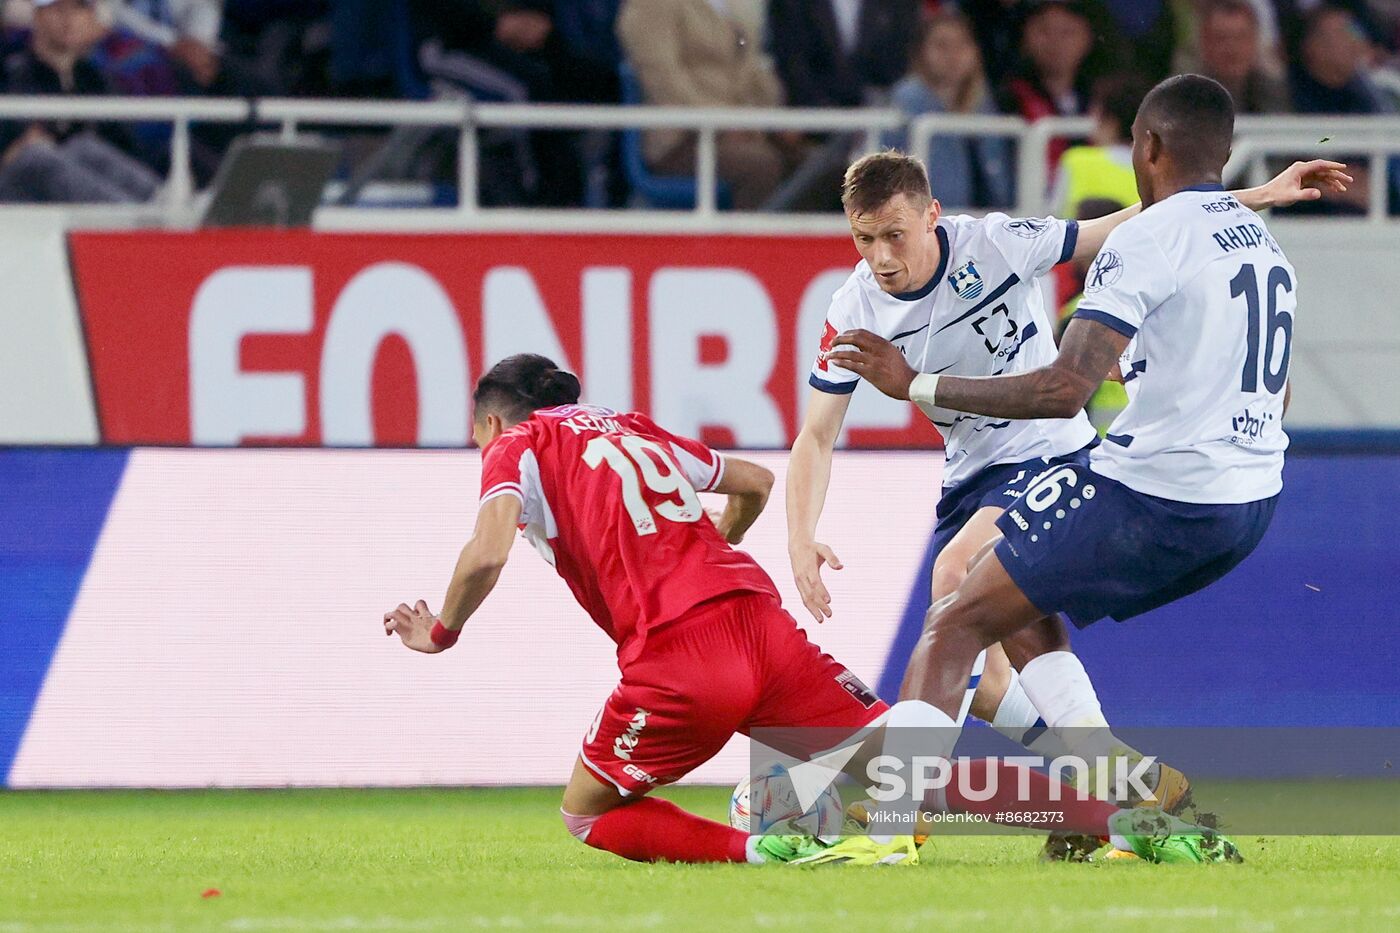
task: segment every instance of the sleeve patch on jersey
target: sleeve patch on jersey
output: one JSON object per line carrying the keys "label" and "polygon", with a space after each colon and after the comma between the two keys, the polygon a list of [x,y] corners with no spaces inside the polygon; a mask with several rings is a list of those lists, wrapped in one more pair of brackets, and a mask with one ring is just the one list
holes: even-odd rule
{"label": "sleeve patch on jersey", "polygon": [[1096,258],[1085,278],[1085,294],[1092,294],[1114,285],[1121,278],[1125,265],[1122,256],[1116,251],[1112,249],[1102,249]]}
{"label": "sleeve patch on jersey", "polygon": [[1072,317],[1079,318],[1103,324],[1121,335],[1131,338],[1137,334],[1138,328],[1131,324],[1105,312],[1094,309],[1081,307],[1075,311]]}
{"label": "sleeve patch on jersey", "polygon": [[812,373],[809,377],[809,384],[820,391],[830,394],[848,394],[853,393],[858,383],[858,379],[847,382],[831,382],[822,379]]}
{"label": "sleeve patch on jersey", "polygon": [[1079,222],[1074,220],[1070,220],[1065,223],[1064,243],[1057,264],[1062,264],[1072,259],[1077,243],[1079,232]]}
{"label": "sleeve patch on jersey", "polygon": [[1133,435],[1125,435],[1106,434],[1105,437],[1106,440],[1125,448],[1131,445],[1135,438]]}
{"label": "sleeve patch on jersey", "polygon": [[828,372],[828,356],[832,352],[837,331],[832,322],[826,321],[820,341],[816,367],[823,372]]}
{"label": "sleeve patch on jersey", "polygon": [[1043,218],[1028,218],[1011,219],[1004,223],[1004,228],[1009,232],[1017,236],[1027,239],[1034,239],[1046,233],[1051,227],[1051,221]]}

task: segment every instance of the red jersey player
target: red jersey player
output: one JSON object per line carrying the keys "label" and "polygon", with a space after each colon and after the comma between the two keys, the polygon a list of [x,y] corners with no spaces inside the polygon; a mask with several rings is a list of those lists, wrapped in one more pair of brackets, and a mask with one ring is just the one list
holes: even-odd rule
{"label": "red jersey player", "polygon": [[[783,836],[757,837],[687,813],[666,800],[643,798],[649,790],[675,781],[716,754],[734,733],[761,727],[835,727],[853,732],[881,716],[887,707],[848,670],[812,644],[781,606],[774,583],[750,556],[733,549],[763,509],[774,479],[767,469],[667,432],[645,416],[578,404],[579,381],[542,356],[522,355],[503,360],[481,379],[475,393],[474,439],[483,451],[482,491],[476,529],[458,562],[439,620],[422,601],[385,614],[385,629],[415,651],[438,652],[454,644],[463,625],[494,586],[518,529],[554,567],[598,626],[615,642],[622,679],[589,730],[563,799],[562,816],[571,834],[590,845],[634,859],[684,861],[782,861],[803,853],[803,843]],[[728,494],[728,506],[716,524],[708,518],[697,492]],[[911,844],[895,854],[914,855]]]}
{"label": "red jersey player", "polygon": [[[759,728],[813,728],[823,735],[853,733],[882,719],[888,708],[852,672],[813,645],[782,607],[771,579],[749,555],[733,549],[762,511],[774,479],[767,469],[666,431],[643,415],[580,405],[578,380],[542,356],[527,354],[504,359],[481,379],[475,391],[474,439],[483,451],[482,492],[474,535],[461,553],[439,618],[423,601],[384,614],[384,629],[413,650],[432,654],[448,649],[495,585],[518,529],[556,569],[581,605],[617,645],[621,680],[587,734],[563,798],[562,815],[570,834],[590,845],[637,861],[823,861],[823,845],[808,837],[749,835],[644,795],[685,775],[717,753],[734,733]],[[984,801],[966,799],[950,785],[945,806],[1000,818],[1013,809],[1047,809],[1046,778],[1031,773],[1035,800],[999,795]],[[912,836],[870,837],[853,858],[849,843],[831,860],[868,864],[918,861]],[[1080,829],[1108,835],[1108,819],[1128,812],[1092,799],[1054,804]],[[725,493],[729,503],[717,523],[709,520],[697,492]],[[977,770],[1014,768],[1008,763],[973,762]],[[1000,786],[1017,787],[1017,776],[1006,771]]]}

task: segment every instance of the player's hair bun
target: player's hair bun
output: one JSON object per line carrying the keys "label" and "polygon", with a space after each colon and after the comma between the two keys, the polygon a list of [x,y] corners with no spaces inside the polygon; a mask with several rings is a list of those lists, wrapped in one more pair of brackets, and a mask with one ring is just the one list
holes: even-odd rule
{"label": "player's hair bun", "polygon": [[546,407],[573,404],[578,402],[581,392],[580,382],[574,374],[561,370],[552,368],[542,373],[533,393],[534,399]]}

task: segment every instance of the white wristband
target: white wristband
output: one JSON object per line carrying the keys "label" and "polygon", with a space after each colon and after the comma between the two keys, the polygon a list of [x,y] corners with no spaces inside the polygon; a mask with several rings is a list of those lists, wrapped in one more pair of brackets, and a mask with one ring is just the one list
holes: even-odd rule
{"label": "white wristband", "polygon": [[909,396],[911,401],[917,404],[923,404],[936,407],[935,396],[940,376],[935,374],[918,374],[912,381],[909,387]]}

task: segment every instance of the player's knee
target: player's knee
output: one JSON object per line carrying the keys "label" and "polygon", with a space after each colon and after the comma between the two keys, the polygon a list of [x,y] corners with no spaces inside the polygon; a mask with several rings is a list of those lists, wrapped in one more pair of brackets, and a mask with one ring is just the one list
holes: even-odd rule
{"label": "player's knee", "polygon": [[595,823],[600,819],[600,815],[582,816],[572,814],[561,808],[560,812],[561,818],[568,833],[580,842],[587,844],[589,835]]}
{"label": "player's knee", "polygon": [[945,562],[939,562],[934,566],[932,578],[932,591],[937,597],[941,598],[955,592],[958,587],[966,576],[966,565],[961,561],[954,560]]}
{"label": "player's knee", "polygon": [[954,593],[974,567],[993,551],[997,543],[1002,539],[998,536],[975,547],[959,546],[963,542],[958,542],[940,555],[933,568],[933,592],[937,598]]}

